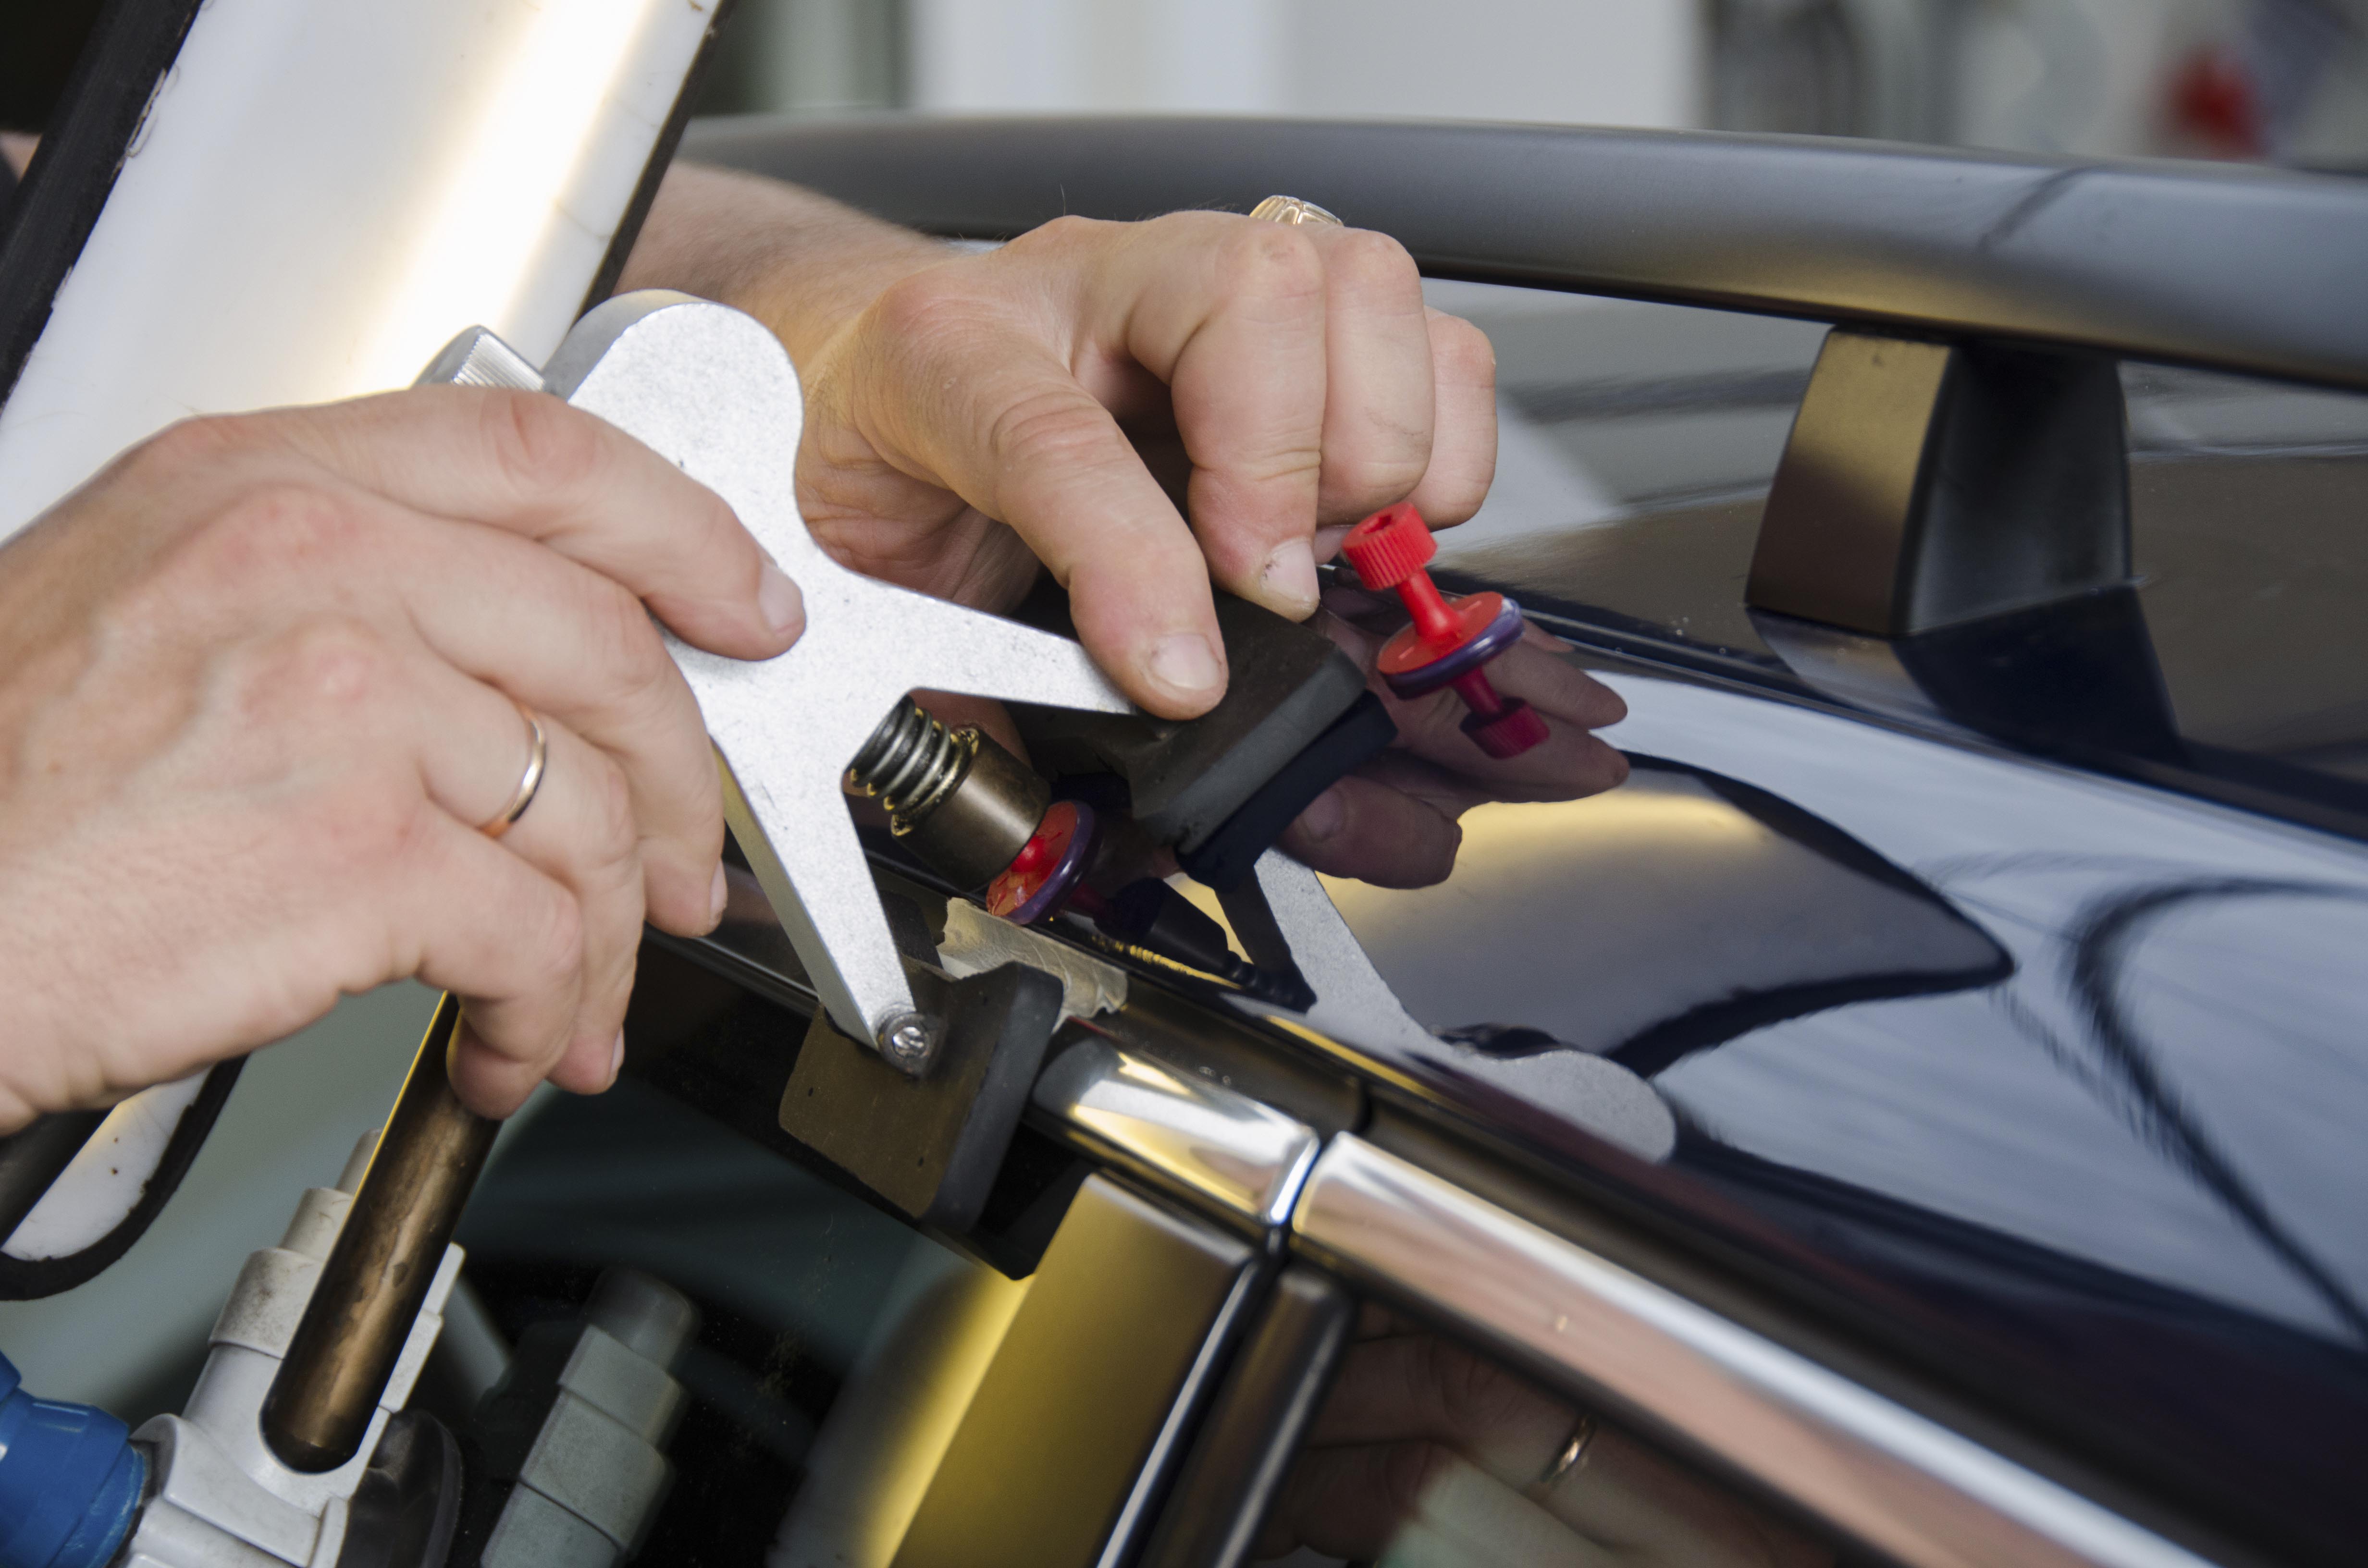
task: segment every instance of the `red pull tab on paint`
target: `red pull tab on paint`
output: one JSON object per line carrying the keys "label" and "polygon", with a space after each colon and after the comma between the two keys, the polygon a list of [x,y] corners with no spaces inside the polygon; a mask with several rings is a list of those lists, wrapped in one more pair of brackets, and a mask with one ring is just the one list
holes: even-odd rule
{"label": "red pull tab on paint", "polygon": [[1405,699],[1452,686],[1471,710],[1461,727],[1486,755],[1500,759],[1517,756],[1545,741],[1550,731],[1544,720],[1522,700],[1500,698],[1483,671],[1486,665],[1520,640],[1525,624],[1517,602],[1490,592],[1450,600],[1441,594],[1425,568],[1437,552],[1432,534],[1413,505],[1401,502],[1360,521],[1343,540],[1342,550],[1369,591],[1395,591],[1414,621],[1387,642],[1376,665],[1395,695]]}

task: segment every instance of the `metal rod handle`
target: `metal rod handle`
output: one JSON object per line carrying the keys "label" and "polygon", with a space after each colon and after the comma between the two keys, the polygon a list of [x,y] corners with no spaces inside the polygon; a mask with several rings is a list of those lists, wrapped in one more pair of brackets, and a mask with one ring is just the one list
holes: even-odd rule
{"label": "metal rod handle", "polygon": [[460,1017],[459,1000],[448,994],[440,1002],[264,1404],[261,1424],[267,1443],[280,1461],[300,1471],[319,1472],[337,1468],[357,1453],[500,1124],[463,1107],[450,1085],[446,1063]]}

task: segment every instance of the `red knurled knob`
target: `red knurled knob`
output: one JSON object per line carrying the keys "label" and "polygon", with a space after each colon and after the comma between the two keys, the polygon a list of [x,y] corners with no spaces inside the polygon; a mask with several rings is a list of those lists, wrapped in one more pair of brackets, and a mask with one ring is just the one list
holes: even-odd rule
{"label": "red knurled knob", "polygon": [[1365,586],[1375,593],[1394,588],[1420,571],[1435,556],[1436,545],[1430,531],[1413,505],[1402,503],[1375,513],[1354,527],[1344,539],[1342,548]]}

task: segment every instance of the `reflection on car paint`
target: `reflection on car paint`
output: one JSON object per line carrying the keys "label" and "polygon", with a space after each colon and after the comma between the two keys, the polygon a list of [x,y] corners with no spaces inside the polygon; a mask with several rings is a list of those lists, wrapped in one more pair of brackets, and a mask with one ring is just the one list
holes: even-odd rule
{"label": "reflection on car paint", "polygon": [[[1536,1056],[1550,1042],[1603,1056],[1651,1074],[1690,1053],[1778,1018],[1865,998],[1958,989],[2000,979],[2011,965],[1999,945],[1922,884],[1826,823],[1739,780],[1649,757],[1633,757],[1630,781],[1604,796],[1554,803],[1490,802],[1467,812],[1454,873],[1440,889],[1406,892],[1327,878],[1327,891],[1417,1018],[1498,1058]],[[1531,923],[1488,922],[1489,905],[1531,909],[1552,901],[1556,918]],[[1442,934],[1475,921],[1488,926],[1485,960]]]}
{"label": "reflection on car paint", "polygon": [[[2360,1028],[2361,953],[2368,950],[2368,846],[2158,791],[1706,685],[1611,673],[1633,716],[1607,735],[1625,748],[1748,783],[1834,826],[1961,910],[2011,958],[2012,976],[1936,994],[1856,1000],[1771,1022],[1676,1060],[1654,1079],[1685,1125],[1675,1164],[1778,1226],[1789,1256],[1864,1298],[1879,1279],[1915,1301],[1890,1327],[1918,1353],[2072,1426],[2114,1410],[2110,1441],[2253,1509],[2278,1509],[2317,1537],[2368,1526],[2352,1478],[2368,1466],[2368,1227],[2360,1223],[2361,1129],[2368,1124],[2368,1045]],[[1678,870],[1669,887],[1624,869],[1614,823],[1649,821],[1618,792],[1589,801],[1475,812],[1472,849],[1488,874],[1383,901],[1344,894],[1343,910],[1419,1017],[1451,989],[1507,999],[1486,1021],[1589,1042],[1620,1033],[1623,987],[1652,988],[1622,920],[1653,929],[1689,876],[1686,854],[1656,850]],[[1783,905],[1744,876],[1726,912],[1778,949],[1799,935]],[[1452,919],[1463,933],[1467,976],[1434,972],[1394,931]],[[1731,934],[1670,957],[1765,956]],[[1573,829],[1591,811],[1607,831]]]}

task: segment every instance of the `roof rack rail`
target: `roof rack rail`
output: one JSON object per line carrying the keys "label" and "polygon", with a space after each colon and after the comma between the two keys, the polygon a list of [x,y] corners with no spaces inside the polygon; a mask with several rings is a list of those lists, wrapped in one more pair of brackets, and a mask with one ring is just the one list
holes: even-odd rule
{"label": "roof rack rail", "polygon": [[756,118],[702,122],[683,143],[687,154],[778,175],[916,228],[950,235],[1005,238],[1066,212],[1118,220],[1194,207],[1244,210],[1271,190],[1302,194],[1405,244],[1427,273],[1816,319],[1943,337],[1999,337],[2368,391],[2368,181],[2341,176],[2164,162],[2051,159],[1837,139],[1508,125],[1132,117],[915,119],[878,116],[839,121]]}

